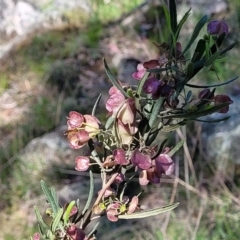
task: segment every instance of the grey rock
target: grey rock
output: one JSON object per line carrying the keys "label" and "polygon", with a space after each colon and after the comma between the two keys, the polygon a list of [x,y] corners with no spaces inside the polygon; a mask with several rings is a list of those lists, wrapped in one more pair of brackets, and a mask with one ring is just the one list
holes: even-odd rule
{"label": "grey rock", "polygon": [[209,15],[222,13],[227,11],[229,7],[229,5],[227,1],[225,0],[217,0],[213,1],[205,0],[190,0],[186,1],[182,0],[178,0],[177,3],[179,3],[179,6],[186,5],[189,7],[191,7],[193,12],[199,13],[203,14],[202,13]]}
{"label": "grey rock", "polygon": [[54,180],[54,175],[55,171],[59,171],[59,169],[63,169],[68,168],[74,169],[74,161],[75,157],[81,154],[81,152],[70,148],[67,141],[65,136],[63,134],[68,127],[64,126],[59,128],[52,132],[45,134],[42,136],[31,140],[25,148],[21,150],[20,154],[18,155],[19,163],[21,168],[22,174],[26,176],[26,178],[32,179],[31,184],[39,184],[40,180],[45,178]]}
{"label": "grey rock", "polygon": [[205,143],[205,148],[207,156],[211,161],[215,163],[218,169],[223,173],[227,171],[227,167],[231,164],[240,164],[240,149],[239,145],[240,141],[240,101],[239,96],[230,96],[234,103],[230,107],[229,113],[223,115],[223,114],[216,113],[203,119],[208,120],[212,120],[222,118],[230,115],[230,119],[217,123],[204,123],[203,126],[202,139],[203,137],[203,143]]}
{"label": "grey rock", "polygon": [[190,0],[190,5],[193,9],[193,10],[198,12],[202,12],[208,15],[213,14],[215,14],[223,12],[227,10],[228,9],[228,5],[227,1],[223,0],[207,1],[209,0]]}
{"label": "grey rock", "polygon": [[28,32],[29,31],[40,22],[43,20],[43,14],[31,4],[25,1],[16,1],[18,2],[11,0],[0,0],[0,4],[1,8],[0,17],[1,21],[0,28],[1,35],[9,36],[18,35],[22,35]]}
{"label": "grey rock", "polygon": [[127,84],[135,85],[137,84],[137,80],[132,77],[132,74],[137,71],[137,65],[141,62],[133,58],[123,58],[120,62],[118,69],[118,79],[124,83],[129,83]]}
{"label": "grey rock", "polygon": [[42,1],[32,0],[27,1],[23,0],[0,0],[0,59],[4,57],[13,49],[22,44],[38,33],[53,29],[62,29],[66,27],[70,24],[66,15],[67,13],[69,17],[73,12],[79,11],[79,16],[88,16],[91,11],[91,8],[88,0],[83,0],[79,1],[75,0],[46,0]]}

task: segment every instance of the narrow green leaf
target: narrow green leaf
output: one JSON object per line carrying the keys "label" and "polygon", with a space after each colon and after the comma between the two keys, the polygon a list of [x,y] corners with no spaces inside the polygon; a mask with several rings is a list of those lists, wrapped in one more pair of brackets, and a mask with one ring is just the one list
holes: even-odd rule
{"label": "narrow green leaf", "polygon": [[166,207],[152,209],[144,211],[132,213],[132,214],[119,215],[118,218],[121,219],[136,219],[148,217],[153,216],[167,212],[172,210],[178,206],[179,204],[180,203],[175,203],[170,205],[164,206]]}
{"label": "narrow green leaf", "polygon": [[57,213],[60,207],[59,208],[58,202],[56,196],[54,192],[55,192],[55,189],[53,192],[52,188],[51,191],[49,188],[43,180],[42,179],[40,183],[43,191],[46,196],[51,207],[54,215]]}
{"label": "narrow green leaf", "polygon": [[210,102],[209,99],[213,99],[214,98],[214,94],[216,90],[216,88],[213,89],[213,90],[208,93],[205,97],[205,99],[201,99],[200,101],[195,104],[194,103],[194,108],[201,109],[205,106],[203,105],[207,106],[205,105],[209,105]]}
{"label": "narrow green leaf", "polygon": [[152,109],[154,105],[154,100],[151,99],[151,96],[147,101],[146,103],[143,107],[143,109],[142,114],[148,119],[149,119],[151,112]]}
{"label": "narrow green leaf", "polygon": [[143,77],[140,81],[138,85],[138,87],[136,91],[135,102],[136,109],[140,111],[141,113],[141,109],[140,98],[144,84],[146,81],[149,75],[149,72],[146,72]]}
{"label": "narrow green leaf", "polygon": [[156,137],[161,129],[163,128],[163,123],[161,122],[160,121],[156,130],[150,132],[146,140],[146,146],[150,146],[152,143],[156,138]]}
{"label": "narrow green leaf", "polygon": [[168,140],[169,139],[166,139],[163,141],[162,142],[156,153],[151,159],[154,159],[158,157],[163,150],[163,149],[165,145]]}
{"label": "narrow green leaf", "polygon": [[210,50],[211,50],[211,54],[214,54],[222,44],[226,36],[226,33],[221,34],[218,38],[217,37],[216,44],[213,44]]}
{"label": "narrow green leaf", "polygon": [[188,67],[187,65],[186,79],[187,80],[191,79],[194,69],[194,66],[192,62],[189,62]]}
{"label": "narrow green leaf", "polygon": [[52,240],[56,240],[55,235],[53,235],[52,231],[48,230],[47,233],[46,239]]}
{"label": "narrow green leaf", "polygon": [[198,112],[199,117],[202,116],[203,116],[217,112],[222,109],[222,108],[230,105],[232,103],[228,102],[226,102],[213,106],[203,106],[203,110]]}
{"label": "narrow green leaf", "polygon": [[224,49],[222,50],[220,55],[223,55],[224,54],[233,48],[239,43],[237,42],[235,42],[233,43]]}
{"label": "narrow green leaf", "polygon": [[124,96],[128,98],[129,97],[126,91],[124,91],[124,89],[122,87],[115,78],[111,72],[107,64],[105,59],[103,59],[103,61],[106,73],[108,77],[111,81],[114,86],[120,91],[121,91],[121,92]]}
{"label": "narrow green leaf", "polygon": [[207,67],[213,64],[219,57],[221,53],[222,52],[218,51],[216,52],[211,56],[209,57],[211,58],[207,59],[205,63],[204,62],[205,67]]}
{"label": "narrow green leaf", "polygon": [[149,76],[149,72],[147,71],[144,75],[142,79],[141,78],[139,85],[138,83],[138,87],[136,93],[139,97],[140,96],[144,85],[146,80],[147,80],[148,76]]}
{"label": "narrow green leaf", "polygon": [[93,107],[92,111],[92,115],[95,116],[96,112],[96,110],[100,101],[102,95],[100,93]]}
{"label": "narrow green leaf", "polygon": [[163,104],[165,99],[162,97],[160,97],[155,103],[151,114],[149,120],[149,124],[150,128],[153,128],[153,126],[157,117],[158,117],[158,115]]}
{"label": "narrow green leaf", "polygon": [[36,206],[34,206],[34,210],[39,224],[40,229],[49,229],[49,227],[44,221],[41,215],[38,207]]}
{"label": "narrow green leaf", "polygon": [[[175,15],[173,12],[174,12],[173,6],[172,9],[173,10],[166,8],[168,7],[164,4],[163,3],[163,8],[167,24],[167,27],[169,31],[171,39],[170,50],[169,49],[170,55],[171,56],[174,52],[172,51],[174,51],[176,44],[175,30],[175,17],[171,18],[170,11],[173,11],[172,14]],[[174,3],[170,3],[173,4],[174,6]],[[171,0],[174,1],[176,0]],[[177,22],[176,25],[177,27]],[[172,28],[173,27],[174,27],[174,29]],[[173,23],[173,26],[172,25]]]}
{"label": "narrow green leaf", "polygon": [[99,224],[99,222],[97,222],[90,232],[89,232],[87,236],[88,236],[89,239],[97,230],[97,228]]}
{"label": "narrow green leaf", "polygon": [[176,34],[175,33],[176,39],[177,41],[180,32],[183,25],[186,21],[190,14],[191,8],[184,14],[183,18],[180,20],[180,21],[177,27]]}
{"label": "narrow green leaf", "polygon": [[210,48],[209,43],[207,40],[205,43],[205,58],[203,59],[208,60],[210,56]]}
{"label": "narrow green leaf", "polygon": [[191,46],[198,36],[201,30],[206,23],[208,19],[207,15],[206,15],[202,17],[197,24],[189,41],[187,45],[183,51],[183,54],[187,52]]}
{"label": "narrow green leaf", "polygon": [[172,149],[171,150],[168,154],[171,158],[178,150],[179,152],[179,150],[183,145],[185,141],[185,139],[182,140]]}
{"label": "narrow green leaf", "polygon": [[93,160],[97,162],[97,164],[101,165],[102,162],[101,161],[98,155],[98,154],[95,149],[91,152],[92,158],[95,159]]}
{"label": "narrow green leaf", "polygon": [[[113,132],[113,136],[114,135],[116,140],[117,146],[119,146],[121,142],[119,130],[118,124],[117,120],[119,120],[116,118],[118,117],[114,118]],[[118,116],[119,112],[120,112],[123,105],[119,108],[119,109],[116,115],[117,116]]]}
{"label": "narrow green leaf", "polygon": [[168,9],[165,4],[163,4],[163,8],[166,20],[168,30],[172,33],[171,23],[170,14]]}
{"label": "narrow green leaf", "polygon": [[80,219],[80,227],[84,232],[85,229],[91,221],[92,211],[92,209],[90,212],[90,210],[86,212],[86,217]]}
{"label": "narrow green leaf", "polygon": [[220,47],[222,44],[226,36],[227,36],[226,33],[222,33],[217,39],[216,41],[217,47]]}
{"label": "narrow green leaf", "polygon": [[128,185],[131,181],[136,175],[136,171],[134,174],[133,172],[133,175],[126,180],[128,181],[125,182],[120,194],[120,201],[122,201],[125,193],[125,189],[126,189]]}
{"label": "narrow green leaf", "polygon": [[214,62],[216,63],[220,63],[225,62],[230,59],[228,58],[230,57],[222,57],[218,59]]}
{"label": "narrow green leaf", "polygon": [[186,84],[186,86],[194,88],[209,88],[222,86],[230,83],[236,80],[236,78],[237,80],[239,76],[237,76],[223,83],[216,84],[212,85],[198,85],[190,84]]}
{"label": "narrow green leaf", "polygon": [[[211,48],[211,54],[214,54],[216,52],[223,42],[224,38],[225,40],[226,35],[224,32],[223,34],[219,36],[216,42],[216,44],[214,44]],[[227,47],[225,49],[221,50],[221,54],[220,54],[221,56],[233,48],[238,44],[238,41],[235,42],[231,44]]]}
{"label": "narrow green leaf", "polygon": [[177,26],[177,13],[176,4],[175,0],[170,0],[169,3],[170,16],[171,24],[171,28],[174,35],[176,34]]}
{"label": "narrow green leaf", "polygon": [[65,211],[64,210],[63,218],[64,226],[67,224],[71,213],[71,211],[75,204],[75,201],[71,201],[68,205]]}
{"label": "narrow green leaf", "polygon": [[202,122],[207,123],[217,123],[222,121],[226,121],[232,116],[226,116],[228,117],[224,117],[219,119],[212,120],[208,120],[194,119],[194,121]]}
{"label": "narrow green leaf", "polygon": [[63,213],[63,208],[60,208],[56,214],[51,225],[51,228],[52,232],[55,232],[57,228],[63,227],[62,226],[62,224],[60,224]]}
{"label": "narrow green leaf", "polygon": [[170,67],[171,69],[172,70],[176,72],[177,73],[183,73],[177,65],[172,66]]}
{"label": "narrow green leaf", "polygon": [[198,111],[190,112],[179,114],[175,114],[164,116],[160,116],[160,118],[165,119],[174,119],[172,118],[181,119],[187,119],[191,120],[197,118],[216,112],[224,107],[228,106],[230,104],[229,102],[225,102],[215,106],[203,106],[203,109],[200,108]]}
{"label": "narrow green leaf", "polygon": [[88,210],[92,200],[94,191],[94,183],[93,174],[91,170],[89,171],[90,179],[90,187],[87,201],[83,210],[82,212],[83,216],[87,210]]}
{"label": "narrow green leaf", "polygon": [[140,122],[139,122],[138,126],[138,130],[141,136],[143,136],[145,133],[149,132],[150,128],[148,119],[145,117],[144,116]]}
{"label": "narrow green leaf", "polygon": [[194,62],[194,70],[192,76],[192,78],[204,67],[205,59],[202,59],[196,62]]}
{"label": "narrow green leaf", "polygon": [[203,67],[206,60],[205,59],[201,59],[201,60],[194,62],[194,73],[197,74],[195,73],[197,69],[199,71],[198,69],[201,69]]}
{"label": "narrow green leaf", "polygon": [[175,124],[167,125],[163,127],[162,131],[165,132],[170,132],[174,131],[180,127],[181,127],[185,125],[190,121],[185,119]]}
{"label": "narrow green leaf", "polygon": [[45,230],[39,225],[41,224],[38,224],[38,228],[40,233],[44,238],[45,235]]}
{"label": "narrow green leaf", "polygon": [[53,200],[56,204],[56,207],[57,205],[59,210],[59,204],[57,195],[54,187],[50,187],[51,194],[53,198]]}
{"label": "narrow green leaf", "polygon": [[109,129],[110,127],[113,123],[115,119],[115,117],[111,116],[110,116],[106,122],[105,127],[105,129]]}
{"label": "narrow green leaf", "polygon": [[197,44],[192,58],[191,61],[192,62],[194,63],[198,61],[202,58],[205,51],[205,47],[206,41],[204,39],[200,39]]}
{"label": "narrow green leaf", "polygon": [[185,101],[186,103],[190,101],[192,97],[192,92],[190,89],[187,93],[187,95]]}
{"label": "narrow green leaf", "polygon": [[77,208],[80,209],[80,203],[79,199],[77,199],[76,204]]}

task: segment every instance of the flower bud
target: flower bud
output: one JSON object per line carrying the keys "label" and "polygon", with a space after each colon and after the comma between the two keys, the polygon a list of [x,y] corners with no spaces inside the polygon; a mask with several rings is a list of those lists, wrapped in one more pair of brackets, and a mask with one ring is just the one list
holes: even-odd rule
{"label": "flower bud", "polygon": [[70,239],[75,240],[84,240],[86,235],[83,231],[83,230],[77,227],[75,226],[77,225],[72,225],[68,227],[66,231],[67,233],[70,237]]}
{"label": "flower bud", "polygon": [[148,175],[147,174],[147,170],[144,170],[140,172],[139,175],[139,184],[142,186],[144,186],[148,184],[149,182]]}
{"label": "flower bud", "polygon": [[117,126],[118,136],[122,144],[126,144],[127,145],[131,144],[132,140],[133,140],[133,136],[137,131],[137,127],[133,126],[135,125],[126,124],[122,124],[124,123],[120,120],[122,119],[117,119]]}
{"label": "flower bud", "polygon": [[180,52],[182,52],[182,46],[180,42],[176,42],[176,50]]}
{"label": "flower bud", "polygon": [[89,167],[89,165],[90,161],[88,157],[82,156],[78,156],[75,160],[76,164],[75,169],[78,171],[86,171]]}
{"label": "flower bud", "polygon": [[108,220],[112,221],[110,222],[114,222],[118,221],[118,216],[117,218],[118,213],[117,209],[111,209],[107,210],[107,216]]}
{"label": "flower bud", "polygon": [[65,133],[69,142],[69,146],[74,149],[78,149],[82,147],[88,142],[90,138],[88,132],[84,130],[74,131],[76,130],[70,130]]}
{"label": "flower bud", "polygon": [[106,104],[106,108],[113,116],[117,116],[116,115],[119,109],[123,104],[125,102],[125,98],[123,94],[114,86],[110,88],[109,92],[110,98],[107,100]]}
{"label": "flower bud", "polygon": [[89,136],[92,137],[96,135],[98,132],[99,134],[99,125],[100,121],[94,116],[90,115],[84,115],[85,123],[85,131],[88,132]]}
{"label": "flower bud", "polygon": [[209,22],[207,26],[207,32],[211,35],[222,35],[220,34],[225,33],[227,36],[228,32],[229,32],[227,23],[223,21],[214,20],[210,22]]}
{"label": "flower bud", "polygon": [[179,99],[175,97],[176,98],[170,98],[169,103],[169,104],[172,108],[176,108],[179,103]]}
{"label": "flower bud", "polygon": [[153,60],[149,60],[149,61],[143,63],[143,67],[146,69],[152,69],[158,67],[160,64],[158,60],[154,60],[153,58]]}
{"label": "flower bud", "polygon": [[125,177],[122,173],[118,173],[118,174],[114,180],[115,185],[116,184],[119,184],[124,181]]}
{"label": "flower bud", "polygon": [[156,92],[154,93],[152,97],[154,98],[152,99],[158,99],[160,97],[169,97],[171,95],[172,91],[172,87],[170,85],[166,84],[165,84],[161,86],[160,86]]}
{"label": "flower bud", "polygon": [[209,35],[205,34],[204,33],[203,38],[206,42],[207,41],[209,40]]}
{"label": "flower bud", "polygon": [[135,149],[132,155],[131,160],[132,164],[139,167],[140,169],[145,170],[150,168],[151,166],[151,157],[148,155],[146,155],[142,153],[137,149]]}
{"label": "flower bud", "polygon": [[162,173],[166,175],[171,175],[169,174],[173,173],[174,169],[174,163],[170,156],[167,154],[160,154],[155,160],[155,164],[157,172],[160,174]]}
{"label": "flower bud", "polygon": [[106,209],[106,207],[104,203],[101,203],[97,205],[94,205],[92,210],[94,214],[99,215],[103,213]]}
{"label": "flower bud", "polygon": [[218,105],[226,102],[230,102],[228,103],[230,104],[222,108],[217,112],[222,113],[227,113],[229,110],[229,105],[233,103],[233,102],[229,96],[225,95],[217,95],[214,97],[214,101],[215,105]]}
{"label": "flower bud", "polygon": [[140,63],[139,65],[138,63],[137,70],[137,71],[132,74],[132,76],[134,79],[141,80],[146,72],[146,70],[144,66],[142,66],[144,65]]}
{"label": "flower bud", "polygon": [[129,163],[130,162],[126,159],[125,152],[123,149],[119,148],[117,150],[116,148],[113,152],[114,160],[118,163],[116,164],[123,165],[128,165]]}
{"label": "flower bud", "polygon": [[134,196],[131,201],[129,205],[127,213],[130,214],[132,213],[137,209],[139,200],[137,196]]}
{"label": "flower bud", "polygon": [[155,78],[148,78],[144,84],[143,89],[144,92],[148,94],[153,94],[157,91],[159,86],[161,86],[161,84],[162,82]]}
{"label": "flower bud", "polygon": [[75,111],[71,111],[70,113],[69,111],[69,117],[67,117],[68,121],[67,122],[68,127],[71,128],[76,128],[81,127],[83,122],[84,122],[84,118],[83,115]]}
{"label": "flower bud", "polygon": [[40,235],[37,231],[37,233],[34,233],[33,238],[33,240],[40,240]]}
{"label": "flower bud", "polygon": [[117,118],[120,119],[123,124],[133,124],[135,120],[136,113],[135,100],[132,98],[128,98],[122,105],[119,109],[118,113],[117,114]]}
{"label": "flower bud", "polygon": [[201,99],[208,99],[211,92],[210,89],[207,88],[203,90],[198,94],[198,98]]}
{"label": "flower bud", "polygon": [[119,216],[118,210],[119,210],[121,206],[119,202],[114,202],[112,203],[108,206],[106,211],[107,213],[107,217],[110,221],[114,222],[118,221],[118,214]]}

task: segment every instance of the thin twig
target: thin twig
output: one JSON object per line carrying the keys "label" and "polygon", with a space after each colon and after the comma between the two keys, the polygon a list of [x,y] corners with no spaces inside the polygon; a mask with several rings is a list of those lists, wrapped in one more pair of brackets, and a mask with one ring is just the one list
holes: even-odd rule
{"label": "thin twig", "polygon": [[224,191],[221,192],[223,192],[231,199],[236,203],[239,205],[240,205],[240,200],[231,193],[226,185],[223,180],[221,176],[218,176],[220,175],[216,173],[217,171],[215,167],[214,167],[212,163],[210,163],[205,155],[205,154],[202,153],[201,155],[203,158],[204,159],[208,162],[209,167],[215,176],[217,175],[216,179],[215,177],[216,182],[218,182],[215,184],[219,185],[217,183],[219,183],[222,187]]}
{"label": "thin twig", "polygon": [[175,176],[172,174],[168,176],[173,179],[175,179],[176,178],[179,184],[183,186],[189,190],[195,193],[201,197],[205,199],[209,199],[208,198],[207,194],[202,193],[197,189],[189,184],[185,182],[179,178]]}
{"label": "thin twig", "polygon": [[94,206],[98,205],[100,202],[105,192],[110,186],[114,181],[118,174],[119,173],[114,173],[116,174],[113,174],[106,184],[105,184],[99,193],[98,197],[93,205]]}
{"label": "thin twig", "polygon": [[198,215],[196,223],[192,236],[191,240],[195,240],[196,238],[197,233],[199,228],[203,213],[207,204],[207,199],[202,199],[201,204]]}
{"label": "thin twig", "polygon": [[[178,181],[176,177],[174,180],[173,188],[170,200],[170,204],[173,204],[174,201],[176,196],[177,192]],[[162,232],[166,234],[166,232],[169,222],[171,214],[171,211],[170,211],[166,213],[166,217],[164,223],[162,227]],[[165,237],[166,239],[166,236]]]}
{"label": "thin twig", "polygon": [[240,200],[231,193],[226,185],[223,180],[224,179],[218,178],[218,182],[219,182],[223,189],[225,194],[236,203],[239,205],[240,205]]}
{"label": "thin twig", "polygon": [[[186,140],[183,145],[184,151],[184,153],[188,162],[189,167],[191,171],[192,176],[194,179],[195,184],[197,183],[197,179],[195,170],[194,168],[192,159],[190,153],[189,149],[187,145],[187,144]],[[177,129],[177,133],[179,136],[181,140],[186,139],[186,127],[183,127],[184,133],[179,129]]]}

